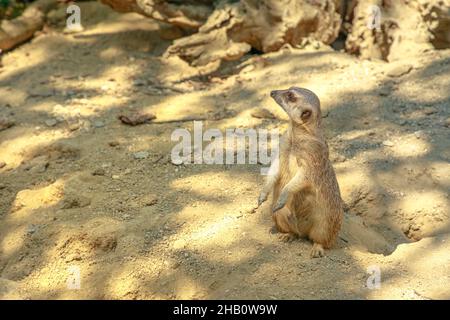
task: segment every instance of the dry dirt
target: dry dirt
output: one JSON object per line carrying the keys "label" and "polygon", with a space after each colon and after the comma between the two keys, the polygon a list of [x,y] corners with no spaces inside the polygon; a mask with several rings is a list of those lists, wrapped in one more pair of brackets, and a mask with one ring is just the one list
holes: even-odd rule
{"label": "dry dirt", "polygon": [[[261,56],[249,55],[237,63],[227,63],[216,74],[207,74],[187,67],[176,59],[166,60],[161,56],[171,41],[160,39],[174,36],[176,31],[134,14],[119,15],[96,3],[82,3],[82,21],[86,31],[74,34],[62,34],[62,11],[52,13],[54,25],[28,43],[3,56],[0,76],[0,298],[51,299],[85,298],[90,299],[379,299],[450,299],[450,50],[430,50],[418,56],[408,56],[395,63],[362,60],[318,45],[300,50],[287,47],[278,52]],[[203,128],[286,128],[286,117],[269,97],[270,90],[292,85],[307,87],[320,95],[325,116],[324,125],[332,159],[347,209],[344,226],[336,246],[320,259],[309,259],[311,244],[304,239],[286,243],[273,231],[267,205],[255,210],[256,200],[263,181],[259,165],[175,165],[170,162],[171,134],[177,127],[192,130],[192,121],[175,122],[189,117],[206,118]],[[122,124],[117,117],[135,111],[156,113],[157,119],[148,124],[130,126]],[[381,270],[381,286],[377,289],[367,289],[368,269],[376,267]],[[75,290],[66,287],[73,266],[81,271],[81,289]],[[277,119],[254,118],[255,108],[267,108]]]}

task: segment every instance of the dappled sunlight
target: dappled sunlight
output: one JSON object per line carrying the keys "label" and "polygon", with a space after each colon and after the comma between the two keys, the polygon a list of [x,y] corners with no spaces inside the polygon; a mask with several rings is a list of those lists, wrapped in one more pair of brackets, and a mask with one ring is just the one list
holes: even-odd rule
{"label": "dappled sunlight", "polygon": [[449,162],[439,161],[440,162],[435,161],[434,162],[430,162],[430,166],[433,171],[433,176],[436,180],[450,188],[450,164]]}
{"label": "dappled sunlight", "polygon": [[430,149],[430,144],[426,141],[418,139],[415,134],[409,134],[411,135],[403,136],[401,140],[395,143],[395,148],[392,148],[392,152],[393,156],[399,158],[420,157],[425,155]]}
{"label": "dappled sunlight", "polygon": [[233,237],[230,237],[231,230],[237,227],[236,222],[236,218],[229,216],[224,216],[226,217],[221,217],[219,221],[209,223],[205,225],[200,224],[197,229],[190,234],[191,239],[198,242],[203,246],[211,246],[215,245],[220,244],[220,246],[226,246],[232,244],[234,241]]}
{"label": "dappled sunlight", "polygon": [[204,99],[205,94],[200,92],[201,93],[188,93],[181,96],[173,96],[159,103],[147,107],[143,110],[156,113],[158,116],[154,122],[159,123],[157,122],[174,121],[189,118],[201,120],[206,118],[207,113],[217,110],[216,105],[211,99]]}
{"label": "dappled sunlight", "polygon": [[[370,180],[370,173],[366,167],[353,168],[349,170],[340,170],[338,165],[336,169],[337,176],[341,191],[344,199],[349,198],[351,193],[356,189],[358,189],[357,186],[362,184],[367,187],[375,185],[375,182]],[[368,186],[365,184],[367,183],[371,184]]]}
{"label": "dappled sunlight", "polygon": [[449,209],[447,203],[448,203],[447,196],[448,194],[444,192],[434,191],[427,191],[423,190],[421,191],[409,191],[407,195],[403,196],[405,197],[399,201],[398,207],[402,209],[406,212],[421,212],[424,214],[432,207],[436,206],[441,207],[444,212]]}
{"label": "dappled sunlight", "polygon": [[[412,244],[407,244],[399,245],[394,253],[389,257],[390,261],[390,266],[381,266],[381,276],[383,280],[380,290],[370,290],[370,297],[377,299],[388,299],[394,296],[403,299],[421,300],[438,299],[448,299],[450,296],[450,288],[442,284],[450,282],[450,270],[449,237],[447,235],[434,238],[425,238]],[[414,280],[420,280],[420,287],[414,284]]]}
{"label": "dappled sunlight", "polygon": [[0,243],[0,247],[1,251],[0,251],[2,259],[6,259],[13,254],[19,250],[23,245],[24,241],[24,237],[26,233],[26,226],[22,226],[12,230],[9,230],[7,234],[3,236]]}
{"label": "dappled sunlight", "polygon": [[63,195],[64,183],[61,179],[54,183],[44,187],[36,189],[26,189],[21,191],[17,194],[12,206],[12,210],[6,218],[6,221],[10,223],[25,222],[29,222],[30,215],[36,212],[36,210],[44,209],[53,205],[54,205],[60,201]]}
{"label": "dappled sunlight", "polygon": [[201,286],[200,286],[198,282],[188,277],[182,277],[177,279],[174,285],[174,290],[176,293],[176,297],[179,299],[195,299],[197,294],[197,292],[201,292],[206,290]]}
{"label": "dappled sunlight", "polygon": [[[127,296],[138,291],[142,285],[141,283],[142,281],[136,273],[136,266],[137,265],[133,264],[122,266],[120,271],[110,270],[113,272],[110,274],[105,273],[104,278],[109,277],[104,284],[103,290],[108,297],[115,299],[119,299]],[[152,264],[156,263],[155,258],[152,262]],[[146,277],[150,275],[145,274]]]}
{"label": "dappled sunlight", "polygon": [[58,131],[46,131],[37,134],[32,132],[27,128],[14,128],[18,134],[15,134],[13,138],[3,140],[0,144],[0,155],[3,160],[8,162],[10,168],[16,168],[20,166],[22,162],[30,156],[29,151],[38,146],[44,147],[67,136],[67,133],[62,130]]}
{"label": "dappled sunlight", "polygon": [[[14,106],[18,106],[24,103],[27,97],[27,93],[21,88],[16,88],[8,86],[2,86],[4,85],[0,86],[0,100],[5,106],[7,105]],[[0,82],[3,76],[0,72]]]}
{"label": "dappled sunlight", "polygon": [[147,19],[141,15],[136,13],[129,13],[120,15],[116,13],[109,13],[112,19],[107,22],[100,21],[84,32],[82,34],[89,35],[96,35],[100,29],[103,35],[104,34],[112,33],[127,30],[140,30],[153,31],[159,29],[158,23],[151,20]]}

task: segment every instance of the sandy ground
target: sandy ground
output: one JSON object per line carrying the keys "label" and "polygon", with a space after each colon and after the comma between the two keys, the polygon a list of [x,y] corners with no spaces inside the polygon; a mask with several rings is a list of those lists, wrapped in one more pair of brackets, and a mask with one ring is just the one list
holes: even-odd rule
{"label": "sandy ground", "polygon": [[[82,15],[85,31],[75,34],[62,34],[61,19],[54,15],[57,24],[28,43],[3,56],[0,72],[0,117],[13,125],[0,131],[0,298],[47,299],[235,299],[450,299],[450,89],[450,50],[431,51],[390,64],[380,61],[364,61],[326,47],[299,50],[287,48],[279,52],[262,56],[250,55],[238,62],[224,64],[219,73],[207,74],[188,68],[182,62],[161,58],[170,42],[159,37],[170,37],[174,31],[134,14],[119,15],[95,3],[82,3]],[[311,244],[304,239],[286,243],[273,230],[267,204],[255,210],[257,196],[263,183],[259,165],[173,165],[169,159],[172,148],[171,133],[178,128],[193,129],[192,121],[170,122],[188,117],[206,118],[203,128],[241,128],[286,129],[286,117],[269,97],[270,90],[292,86],[308,87],[320,96],[325,117],[324,125],[332,159],[347,209],[344,226],[336,246],[320,259],[309,259]],[[158,116],[154,122],[133,127],[122,124],[116,117],[136,111],[153,112]],[[374,269],[382,271],[380,288],[367,288],[368,272]],[[267,108],[277,119],[262,119],[251,116],[259,108]],[[67,287],[74,270],[80,270],[80,289]]]}

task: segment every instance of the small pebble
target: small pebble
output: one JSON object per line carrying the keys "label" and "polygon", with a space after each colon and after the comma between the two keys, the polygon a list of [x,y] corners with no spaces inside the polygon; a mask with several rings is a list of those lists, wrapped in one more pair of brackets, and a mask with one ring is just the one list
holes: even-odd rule
{"label": "small pebble", "polygon": [[426,107],[428,108],[423,109],[423,113],[426,115],[429,115],[437,113],[437,110],[435,108],[431,107]]}
{"label": "small pebble", "polygon": [[49,119],[45,121],[45,124],[49,127],[53,127],[59,122],[55,119]]}
{"label": "small pebble", "polygon": [[414,132],[415,137],[418,139],[424,138],[425,136],[425,135],[423,131],[418,131]]}
{"label": "small pebble", "polygon": [[145,151],[140,151],[138,152],[137,152],[133,154],[134,158],[138,160],[145,159],[149,156],[149,152]]}
{"label": "small pebble", "polygon": [[383,145],[386,146],[390,147],[394,146],[394,143],[393,142],[389,140],[385,140],[384,142],[383,140]]}
{"label": "small pebble", "polygon": [[32,224],[29,226],[28,226],[27,230],[27,234],[29,235],[34,234],[37,230],[37,226]]}
{"label": "small pebble", "polygon": [[94,125],[96,128],[100,128],[105,126],[105,123],[104,122],[100,120],[96,120],[95,122],[94,120]]}
{"label": "small pebble", "polygon": [[103,168],[99,168],[95,170],[94,170],[92,174],[92,175],[97,176],[103,176],[107,173],[106,172]]}
{"label": "small pebble", "polygon": [[71,131],[75,131],[79,129],[80,128],[80,124],[77,122],[69,124],[69,130]]}

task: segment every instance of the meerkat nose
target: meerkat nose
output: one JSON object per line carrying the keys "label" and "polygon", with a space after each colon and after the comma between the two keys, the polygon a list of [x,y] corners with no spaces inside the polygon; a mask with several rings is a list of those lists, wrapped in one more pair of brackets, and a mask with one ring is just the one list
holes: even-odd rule
{"label": "meerkat nose", "polygon": [[270,95],[272,98],[275,97],[275,96],[277,92],[277,90],[273,90],[275,91],[271,91],[270,94]]}

